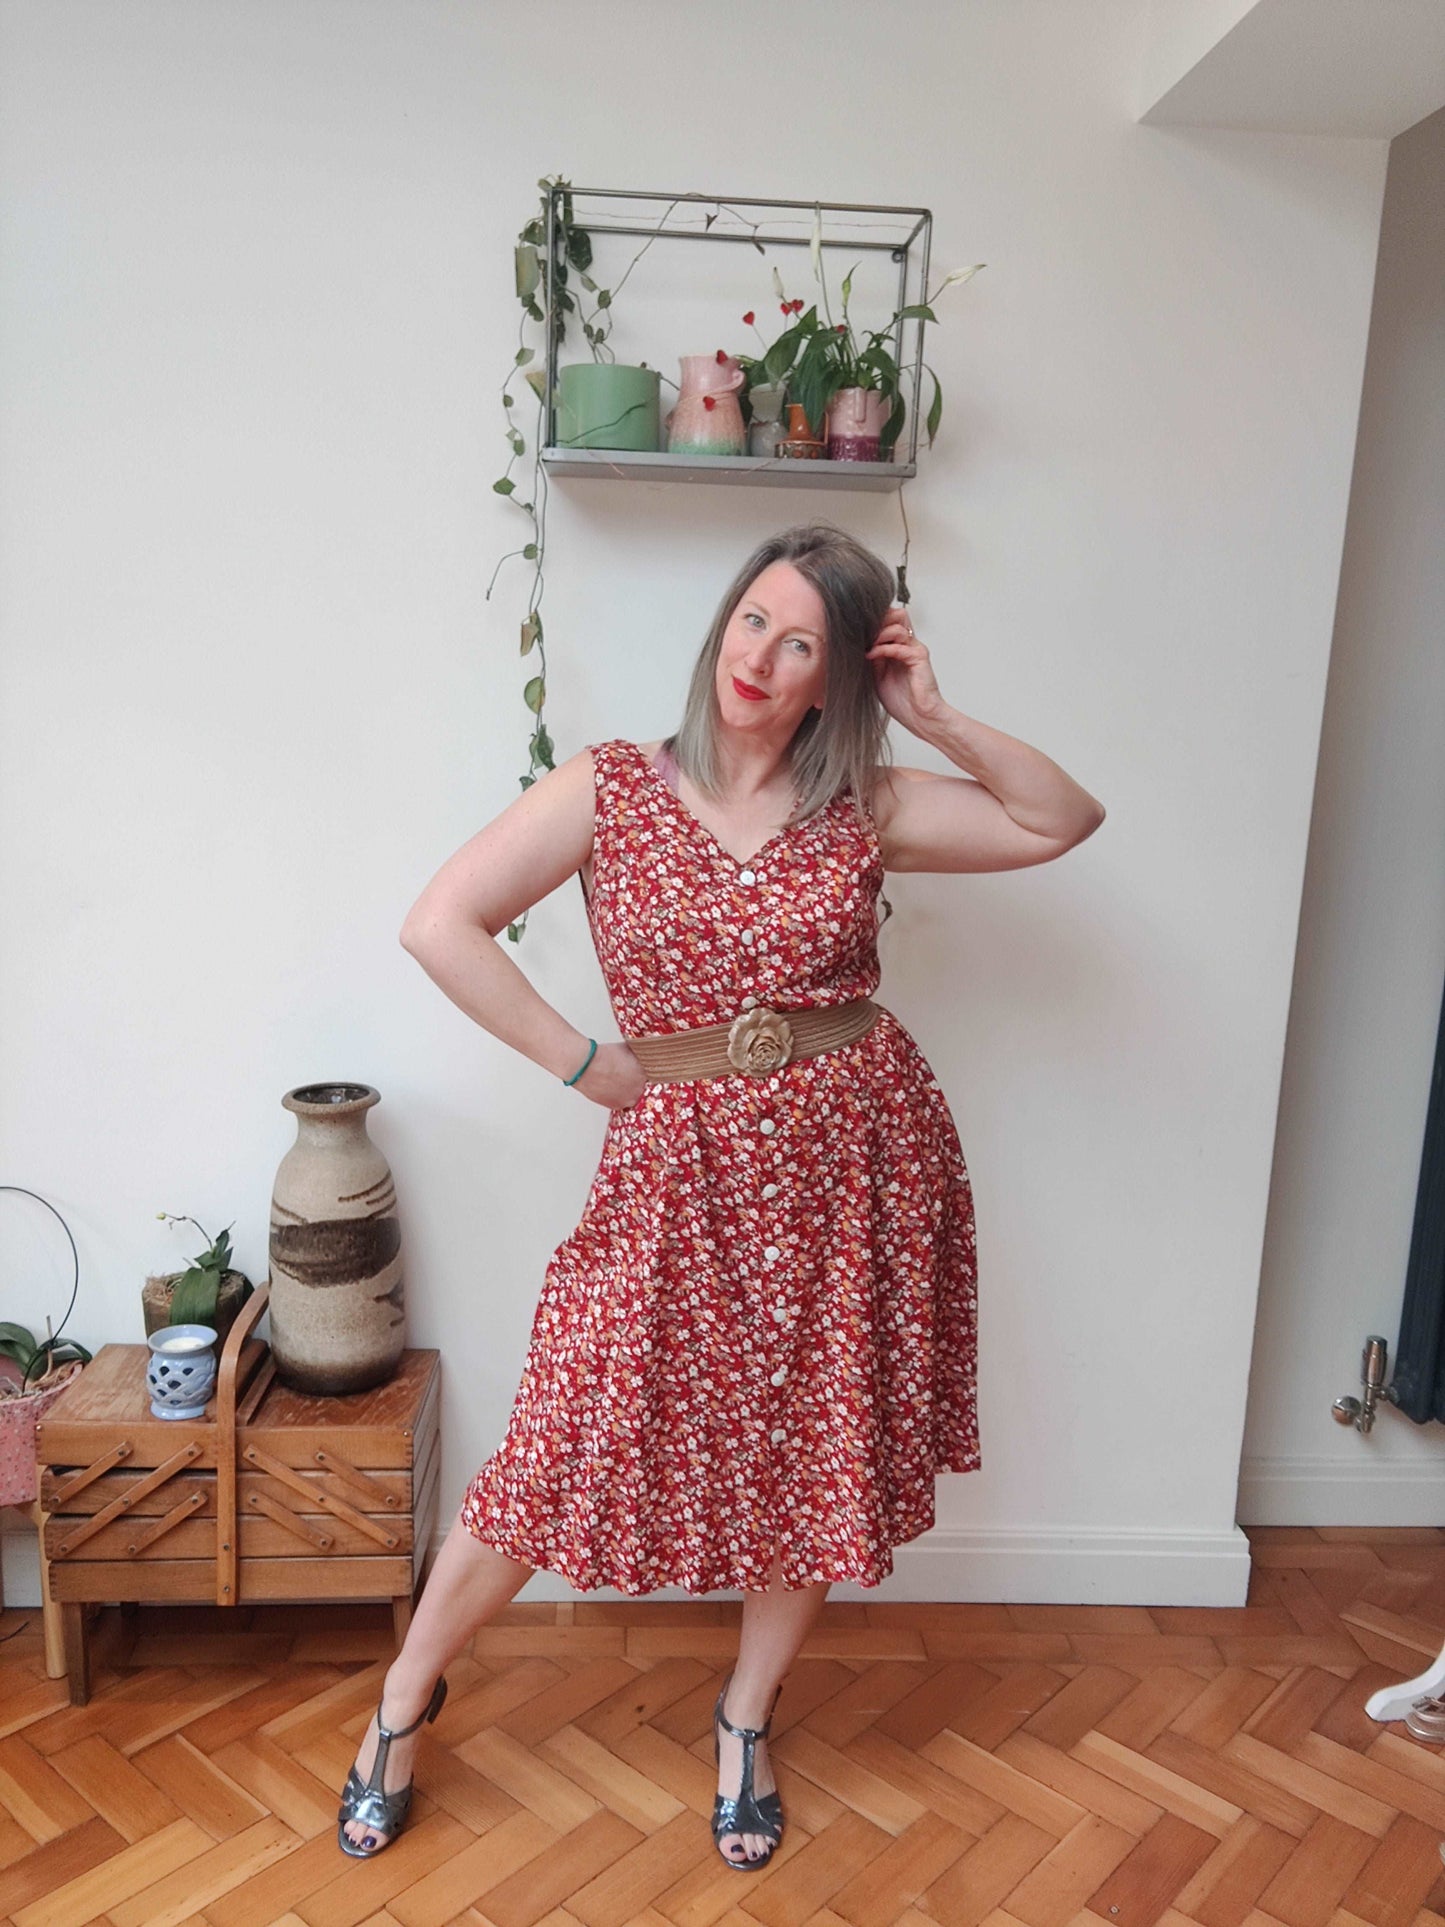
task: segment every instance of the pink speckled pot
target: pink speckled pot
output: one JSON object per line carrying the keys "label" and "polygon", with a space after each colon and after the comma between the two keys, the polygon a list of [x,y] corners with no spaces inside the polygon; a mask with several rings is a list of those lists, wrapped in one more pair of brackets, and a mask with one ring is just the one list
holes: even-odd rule
{"label": "pink speckled pot", "polygon": [[83,1361],[74,1361],[61,1369],[58,1377],[43,1389],[23,1396],[0,1399],[0,1506],[29,1504],[37,1497],[36,1428],[38,1420],[48,1412],[83,1369]]}

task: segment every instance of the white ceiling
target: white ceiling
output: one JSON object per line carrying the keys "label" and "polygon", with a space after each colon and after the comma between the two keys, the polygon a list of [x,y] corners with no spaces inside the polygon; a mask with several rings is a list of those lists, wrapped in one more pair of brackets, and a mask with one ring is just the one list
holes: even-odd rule
{"label": "white ceiling", "polygon": [[1445,105],[1445,0],[1252,0],[1150,0],[1142,69],[1140,122],[1354,137],[1392,138]]}

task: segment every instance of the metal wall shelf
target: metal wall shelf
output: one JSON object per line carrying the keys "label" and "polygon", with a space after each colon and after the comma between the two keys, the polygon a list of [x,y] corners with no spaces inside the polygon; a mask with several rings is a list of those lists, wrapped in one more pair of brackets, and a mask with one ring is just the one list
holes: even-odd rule
{"label": "metal wall shelf", "polygon": [[612,480],[756,485],[892,492],[917,473],[917,463],[817,460],[770,457],[721,456],[705,457],[658,452],[626,451],[547,446],[540,453],[547,475]]}
{"label": "metal wall shelf", "polygon": [[[555,185],[548,191],[545,254],[555,266],[563,198],[572,198],[575,221],[594,237],[621,236],[664,242],[729,243],[751,247],[764,256],[772,247],[807,254],[815,220],[821,224],[820,249],[876,263],[888,279],[887,295],[895,310],[926,300],[933,218],[927,208],[599,189]],[[556,442],[558,343],[550,301],[555,275],[549,270],[544,383],[544,426],[541,461],[548,475],[599,479],[694,482],[894,492],[917,472],[922,374],[923,320],[898,321],[891,343],[905,384],[907,418],[896,447],[901,460],[886,462],[811,460],[754,456],[703,457],[692,454],[560,446]]]}

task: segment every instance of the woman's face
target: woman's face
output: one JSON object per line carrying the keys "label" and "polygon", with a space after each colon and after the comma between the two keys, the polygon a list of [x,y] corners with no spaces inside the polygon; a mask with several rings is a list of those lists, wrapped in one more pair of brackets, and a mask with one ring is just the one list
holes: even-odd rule
{"label": "woman's face", "polygon": [[823,602],[816,589],[791,563],[780,559],[761,571],[745,591],[725,628],[716,667],[716,691],[721,720],[729,727],[757,732],[785,744],[809,710],[822,707],[826,670],[826,620]]}

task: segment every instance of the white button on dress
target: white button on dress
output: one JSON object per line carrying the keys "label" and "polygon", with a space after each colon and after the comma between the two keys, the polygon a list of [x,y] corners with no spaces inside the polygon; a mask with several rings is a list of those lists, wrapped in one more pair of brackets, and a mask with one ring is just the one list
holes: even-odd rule
{"label": "white button on dress", "polygon": [[776,1128],[774,1120],[770,1118],[765,1118],[760,1121],[758,1128],[761,1133],[766,1136],[771,1136],[774,1132]]}
{"label": "white button on dress", "polygon": [[757,879],[756,874],[752,869],[743,869],[739,875],[739,883],[746,885],[751,885],[755,883]]}
{"label": "white button on dress", "polygon": [[761,1197],[766,1200],[774,1198],[778,1193],[779,1187],[774,1183],[768,1183],[762,1188]]}
{"label": "white button on dress", "polygon": [[785,1442],[788,1434],[784,1428],[775,1428],[770,1435],[771,1443],[778,1444]]}
{"label": "white button on dress", "polygon": [[781,1323],[785,1322],[789,1314],[786,1307],[774,1307],[772,1313],[773,1318],[775,1322]]}
{"label": "white button on dress", "polygon": [[767,1261],[772,1262],[777,1260],[781,1254],[780,1248],[775,1245],[768,1245],[764,1251],[764,1256]]}
{"label": "white button on dress", "polygon": [[783,1384],[786,1378],[786,1368],[780,1368],[770,1375],[770,1383],[774,1386],[779,1386]]}

